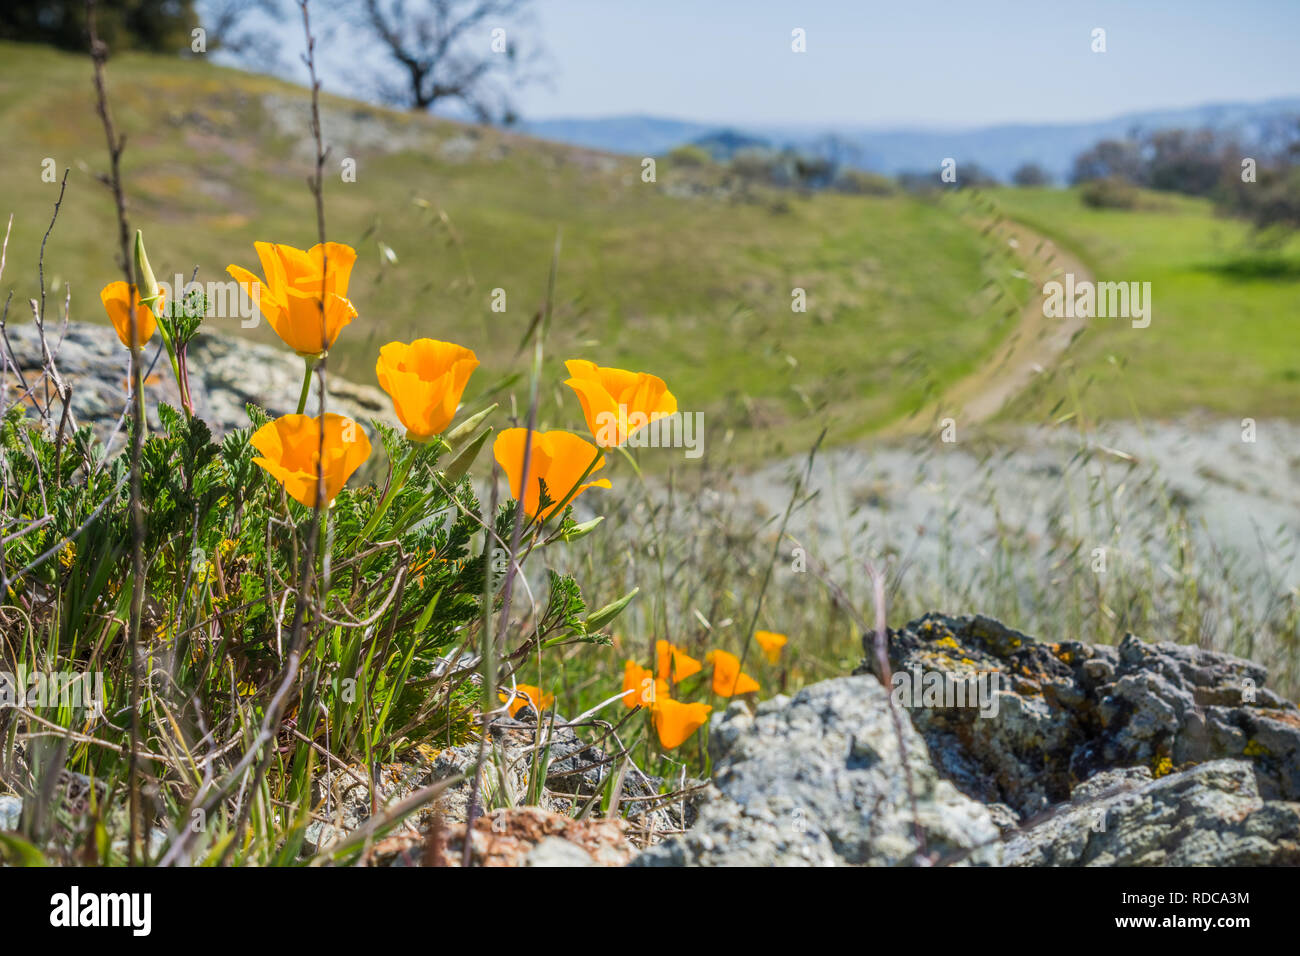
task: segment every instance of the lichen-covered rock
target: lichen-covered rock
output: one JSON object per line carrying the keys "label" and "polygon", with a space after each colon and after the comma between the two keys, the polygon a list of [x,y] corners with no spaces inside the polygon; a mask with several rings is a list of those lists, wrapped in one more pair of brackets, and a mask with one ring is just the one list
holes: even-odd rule
{"label": "lichen-covered rock", "polygon": [[[1000,853],[999,832],[986,809],[940,779],[928,757],[925,742],[904,718],[901,722],[905,761],[884,689],[873,676],[836,678],[803,689],[792,698],[782,696],[760,703],[754,716],[738,701],[715,717],[709,733],[715,767],[714,790],[704,801],[696,825],[685,834],[644,851],[633,866],[722,865],[767,866],[806,865],[906,865],[964,852],[966,862],[995,863]],[[930,859],[920,859],[915,821],[924,829]],[[905,768],[910,772],[916,815],[909,796]]]}
{"label": "lichen-covered rock", "polygon": [[[755,717],[736,702],[710,726],[716,776],[694,830],[643,852],[631,865],[1000,864],[1022,866],[1280,865],[1300,863],[1300,733],[1296,707],[1264,688],[1265,671],[1249,661],[1196,648],[1126,639],[1117,647],[1042,643],[987,618],[930,615],[890,634],[893,669],[935,693],[896,694],[905,722],[906,765],[900,757],[887,692],[872,673],[827,681],[760,704]],[[996,678],[995,693],[972,693],[969,677]],[[931,856],[919,859],[913,821],[922,826]],[[917,805],[913,815],[901,769],[910,771]]]}
{"label": "lichen-covered rock", "polygon": [[[220,334],[201,333],[188,348],[188,365],[195,411],[218,435],[249,425],[246,407],[250,402],[277,416],[295,410],[304,373],[301,359],[288,350]],[[127,404],[128,356],[111,325],[73,322],[47,325],[46,341],[62,378],[72,389],[71,407],[77,423],[93,425],[96,435],[105,441],[118,429],[111,449],[120,450],[125,444],[126,426],[117,429]],[[397,426],[390,401],[379,388],[351,383],[336,375],[329,376],[329,409],[363,422],[373,417]],[[7,326],[7,335],[20,371],[30,384],[39,373],[44,359],[35,324]],[[158,428],[157,404],[162,401],[179,408],[179,393],[164,351],[153,366],[145,385],[150,426]],[[313,379],[307,408],[316,409],[318,389]],[[147,362],[152,362],[159,343],[155,340],[145,353]],[[10,377],[7,383],[16,394],[22,385]],[[60,413],[57,396],[53,416]]]}
{"label": "lichen-covered rock", "polygon": [[986,803],[1005,802],[1024,820],[1070,798],[1074,786],[1107,769],[1141,767],[1158,776],[1212,759],[1244,757],[1252,761],[1264,798],[1300,799],[1300,710],[1264,687],[1266,671],[1250,661],[1195,647],[1168,643],[1148,644],[1129,634],[1117,647],[1074,642],[1042,643],[986,617],[949,617],[932,613],[890,634],[890,656],[895,675],[940,672],[949,679],[998,679],[996,713],[942,701],[909,701],[912,720],[927,741],[938,771],[966,794]]}
{"label": "lichen-covered rock", "polygon": [[1072,802],[1008,839],[1004,859],[1009,866],[1243,866],[1300,864],[1300,803],[1262,799],[1252,763],[1244,760],[1217,760],[1156,779],[1149,774],[1098,774],[1097,785],[1079,787]]}

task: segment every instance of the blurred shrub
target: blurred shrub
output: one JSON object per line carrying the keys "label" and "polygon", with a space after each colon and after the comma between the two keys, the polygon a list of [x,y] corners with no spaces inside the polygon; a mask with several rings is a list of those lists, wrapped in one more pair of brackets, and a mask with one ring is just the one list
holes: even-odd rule
{"label": "blurred shrub", "polygon": [[1132,210],[1138,206],[1139,195],[1136,188],[1118,178],[1105,178],[1091,181],[1085,184],[1081,192],[1081,201],[1090,208]]}
{"label": "blurred shrub", "polygon": [[1143,180],[1143,164],[1140,146],[1135,140],[1104,140],[1077,156],[1074,164],[1071,181],[1076,184],[1099,180],[1116,180],[1137,184]]}
{"label": "blurred shrub", "polygon": [[668,154],[668,158],[672,164],[685,167],[697,167],[712,164],[712,158],[708,151],[699,145],[687,144],[675,148]]}
{"label": "blurred shrub", "polygon": [[896,194],[898,190],[897,184],[885,176],[855,169],[841,169],[834,180],[833,188],[841,192],[860,195],[885,196]]}
{"label": "blurred shrub", "polygon": [[1050,185],[1052,177],[1042,166],[1032,162],[1028,162],[1019,166],[1014,172],[1012,178],[1013,183],[1019,187],[1034,187]]}
{"label": "blurred shrub", "polygon": [[792,171],[788,168],[784,157],[767,148],[755,147],[749,147],[738,150],[732,157],[729,164],[731,172],[743,179],[770,183],[778,185],[790,185],[794,179]]}

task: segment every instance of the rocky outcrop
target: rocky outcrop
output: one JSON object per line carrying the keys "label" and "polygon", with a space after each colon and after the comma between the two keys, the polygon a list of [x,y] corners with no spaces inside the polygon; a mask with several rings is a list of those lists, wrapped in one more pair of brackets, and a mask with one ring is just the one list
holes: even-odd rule
{"label": "rocky outcrop", "polygon": [[[295,410],[303,375],[302,360],[288,350],[223,335],[202,333],[188,347],[188,365],[196,413],[219,435],[249,425],[246,404],[256,404],[275,416]],[[113,448],[122,448],[127,428],[117,428],[127,406],[128,356],[111,326],[72,322],[47,328],[47,343],[61,377],[72,390],[71,408],[77,422],[92,425],[102,441],[117,431]],[[378,387],[354,384],[336,375],[329,377],[329,408],[362,422],[374,418],[396,425],[390,400]],[[165,351],[153,359],[160,346],[156,339],[145,352],[146,363],[153,363],[145,387],[151,427],[158,427],[157,404],[163,401],[179,408],[179,395]],[[44,359],[36,325],[11,325],[5,330],[19,370],[29,384],[38,380]],[[22,383],[14,381],[12,370],[6,369],[6,383],[12,398],[22,392]],[[313,383],[307,408],[317,408],[317,386]],[[44,389],[38,399],[45,402]]]}
{"label": "rocky outcrop", "polygon": [[[759,704],[754,717],[737,701],[711,725],[710,746],[716,765],[715,786],[693,829],[683,836],[648,849],[632,864],[638,866],[720,865],[766,866],[805,865],[895,865],[916,862],[919,852],[918,821],[928,852],[946,856],[965,851],[968,863],[997,863],[1000,857],[999,832],[986,808],[939,777],[923,740],[904,718],[902,725],[903,754],[890,713],[888,697],[875,677],[859,676],[829,680],[804,689],[791,698],[780,696]],[[915,807],[906,784],[909,772]]]}
{"label": "rocky outcrop", "polygon": [[988,618],[929,615],[889,634],[893,698],[903,717],[902,756],[886,690],[865,662],[858,676],[830,680],[759,704],[753,717],[740,702],[713,719],[710,742],[716,778],[692,831],[644,851],[632,865],[929,865],[984,864],[1019,866],[1283,865],[1300,863],[1300,711],[1264,687],[1265,672],[1252,662],[1192,647],[1145,643],[1129,634],[1117,647],[1037,641]]}
{"label": "rocky outcrop", "polygon": [[953,696],[914,700],[908,712],[928,744],[937,767],[965,793],[986,803],[1005,803],[1023,820],[1069,798],[1075,785],[1114,768],[1147,768],[1155,777],[1218,758],[1243,758],[1252,762],[1263,797],[1300,800],[1300,710],[1265,687],[1266,670],[1250,661],[1192,646],[1146,643],[1129,634],[1117,646],[1040,642],[984,616],[950,618],[932,613],[890,634],[890,655],[896,681],[926,682],[928,674],[940,674],[948,686],[959,681],[997,682],[997,708],[990,715],[972,706],[950,706]]}
{"label": "rocky outcrop", "polygon": [[1300,864],[1300,802],[1263,800],[1251,762],[1242,760],[1216,760],[1154,780],[1146,772],[1130,775],[1126,782],[1098,780],[1112,775],[1104,773],[1078,788],[1071,802],[1045,819],[1008,836],[1003,862],[1015,866],[1241,866]]}

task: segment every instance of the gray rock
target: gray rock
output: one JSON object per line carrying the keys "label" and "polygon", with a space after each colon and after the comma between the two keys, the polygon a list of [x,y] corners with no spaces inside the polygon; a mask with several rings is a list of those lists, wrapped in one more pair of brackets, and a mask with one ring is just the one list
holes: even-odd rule
{"label": "gray rock", "polygon": [[939,698],[908,700],[904,738],[920,823],[932,856],[920,860],[887,693],[873,674],[830,680],[760,704],[755,716],[738,702],[713,719],[710,742],[717,774],[693,831],[643,852],[631,865],[814,865],[938,863],[1033,866],[1274,865],[1300,863],[1297,708],[1264,688],[1265,671],[1249,661],[1181,645],[1144,643],[1129,635],[1118,647],[1042,643],[991,620],[930,615],[890,635],[894,669],[945,675],[940,690],[974,674],[996,674],[1000,683],[996,710]]}
{"label": "gray rock", "polygon": [[[1250,661],[1192,646],[1145,643],[1130,634],[1116,647],[1068,641],[1043,643],[986,617],[951,617],[932,613],[891,633],[890,656],[895,673],[940,672],[952,679],[994,674],[1000,686],[997,714],[984,715],[976,708],[937,702],[909,707],[912,720],[924,736],[939,772],[966,794],[984,803],[1005,802],[1026,818],[1070,799],[1073,788],[1100,773],[1118,768],[1143,768],[1156,776],[1214,759],[1244,757],[1252,760],[1264,798],[1300,799],[1300,710],[1265,687],[1266,670]],[[858,670],[870,670],[870,657]]]}
{"label": "gray rock", "polygon": [[[195,412],[219,435],[250,425],[245,406],[252,402],[274,416],[295,411],[303,373],[302,360],[288,350],[219,334],[202,333],[189,345],[188,362]],[[47,328],[47,343],[61,376],[72,389],[71,409],[77,423],[92,425],[99,439],[106,440],[116,431],[111,450],[120,450],[126,442],[126,426],[118,427],[127,403],[128,356],[110,325],[72,322]],[[329,377],[329,409],[363,422],[373,418],[398,426],[390,401],[378,387],[354,384],[336,376]],[[156,336],[145,352],[146,363],[154,363],[145,387],[150,427],[159,428],[157,405],[162,401],[179,408],[179,394],[165,351],[154,358],[161,346]],[[35,324],[8,326],[7,333],[18,367],[30,385],[42,368],[42,351]],[[307,408],[316,409],[319,391],[314,379]],[[57,422],[61,407],[56,397],[54,413]]]}
{"label": "gray rock", "polygon": [[526,867],[589,867],[597,865],[591,855],[575,844],[558,836],[548,836],[541,839],[526,855],[522,865]]}
{"label": "gray rock", "polygon": [[1121,790],[1126,790],[1146,783],[1154,779],[1151,770],[1142,766],[1102,771],[1072,789],[1070,800],[1074,803],[1087,803]]}
{"label": "gray rock", "polygon": [[8,830],[12,831],[18,828],[22,810],[22,800],[15,796],[0,796],[0,831]]}
{"label": "gray rock", "polygon": [[1071,803],[1044,821],[1031,826],[1007,840],[1004,859],[1008,866],[1215,866],[1294,865],[1300,862],[1300,803],[1262,799],[1252,763],[1244,760],[1218,760],[1153,780],[1148,776],[1132,775],[1102,798]]}
{"label": "gray rock", "polygon": [[[696,826],[684,835],[644,851],[632,866],[722,865],[775,866],[802,865],[896,865],[917,862],[919,847],[897,736],[885,690],[872,676],[833,679],[802,689],[793,699],[780,696],[760,704],[754,717],[738,702],[712,721],[710,740],[716,771],[713,790],[703,803]],[[919,819],[931,854],[941,857],[966,851],[966,863],[996,863],[1000,853],[999,832],[985,807],[966,797],[936,773],[920,735],[904,719],[902,733]]]}

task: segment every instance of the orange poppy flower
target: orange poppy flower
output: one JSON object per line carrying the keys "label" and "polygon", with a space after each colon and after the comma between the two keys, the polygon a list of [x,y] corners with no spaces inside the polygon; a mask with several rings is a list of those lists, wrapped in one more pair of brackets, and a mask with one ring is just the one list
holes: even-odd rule
{"label": "orange poppy flower", "polygon": [[719,650],[709,651],[705,659],[711,663],[714,669],[712,687],[714,693],[724,697],[754,692],[760,690],[760,685],[750,676],[741,672],[739,658],[730,652]]}
{"label": "orange poppy flower", "polygon": [[689,656],[666,640],[661,640],[656,641],[657,674],[660,679],[678,682],[699,672],[702,668],[700,661]]}
{"label": "orange poppy flower", "polygon": [[589,429],[599,446],[608,448],[622,445],[632,433],[652,421],[677,412],[677,401],[661,378],[647,373],[637,373],[615,368],[602,368],[587,360],[571,360],[565,363],[571,377],[565,382],[579,397]]}
{"label": "orange poppy flower", "polygon": [[712,707],[702,703],[685,703],[663,697],[652,706],[652,720],[662,747],[667,750],[675,749],[687,740],[707,721]]}
{"label": "orange poppy flower", "polygon": [[508,689],[500,691],[498,696],[502,703],[509,701],[509,715],[513,718],[524,707],[530,707],[535,713],[539,714],[554,702],[554,694],[543,694],[540,688],[533,685],[517,684],[513,696]]}
{"label": "orange poppy flower", "polygon": [[[533,517],[540,517],[537,513],[540,503],[540,481],[545,483],[547,494],[554,504],[548,507],[546,517],[554,513],[597,455],[596,447],[570,432],[559,430],[545,432],[533,431],[530,451],[529,486],[523,504],[526,513]],[[522,427],[503,430],[494,443],[494,457],[508,476],[512,496],[518,501],[520,497],[525,443],[527,430]],[[585,490],[592,487],[612,488],[607,478],[581,484],[573,495],[573,501]],[[604,466],[604,457],[600,455],[589,474],[593,474]]]}
{"label": "orange poppy flower", "polygon": [[123,345],[131,349],[130,308],[133,301],[135,305],[135,309],[138,340],[135,347],[142,347],[152,336],[156,328],[156,319],[149,306],[141,302],[139,294],[134,286],[130,286],[124,281],[119,280],[108,284],[101,291],[101,301]]}
{"label": "orange poppy flower", "polygon": [[624,690],[623,703],[630,709],[640,706],[654,706],[656,701],[670,697],[668,683],[661,678],[655,678],[650,670],[641,666],[632,660],[626,660],[623,686]]}
{"label": "orange poppy flower", "polygon": [[[253,460],[282,484],[289,495],[305,506],[312,507],[315,503],[317,484],[317,464],[320,459],[321,429],[318,418],[299,414],[283,416],[265,425],[252,435],[250,442],[262,455]],[[329,413],[325,416],[323,477],[326,504],[333,501],[352,474],[370,454],[371,444],[358,424],[345,416]]]}
{"label": "orange poppy flower", "polygon": [[[265,281],[242,267],[230,264],[227,271],[256,302],[274,330],[289,347],[303,356],[315,356],[330,349],[342,328],[358,314],[346,297],[351,270],[356,258],[355,250],[344,244],[330,242],[304,251],[290,246],[263,242],[254,242],[265,276]],[[322,332],[321,298],[324,293],[324,336]],[[322,277],[322,258],[326,274]]]}
{"label": "orange poppy flower", "polygon": [[407,429],[407,438],[423,443],[445,430],[454,416],[469,378],[479,363],[474,352],[461,346],[421,337],[411,343],[391,342],[381,348],[376,368],[379,383],[392,399],[397,416]]}
{"label": "orange poppy flower", "polygon": [[755,632],[754,636],[769,663],[774,664],[778,663],[782,649],[788,642],[787,636],[778,633],[759,630]]}

